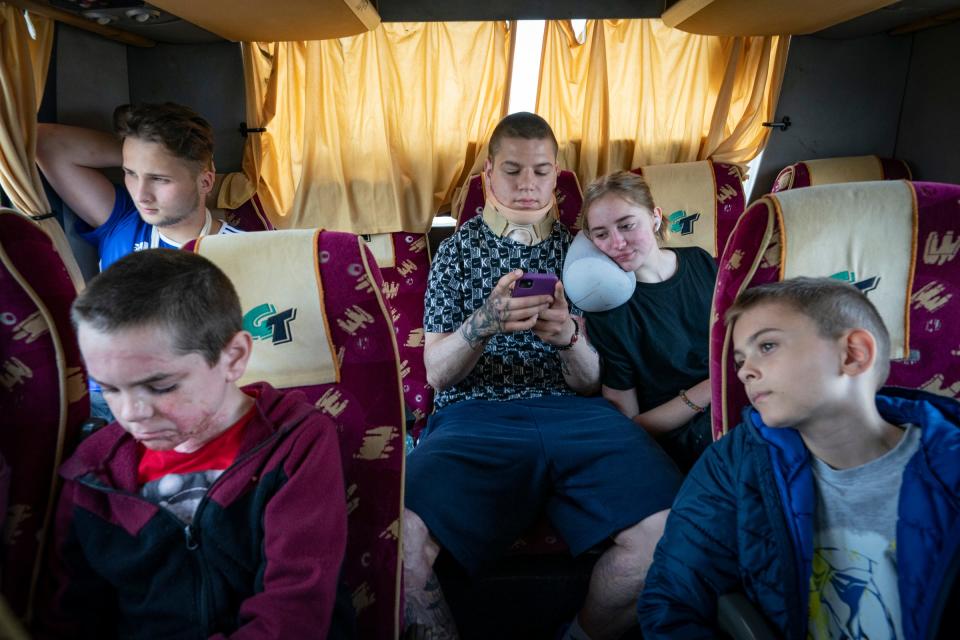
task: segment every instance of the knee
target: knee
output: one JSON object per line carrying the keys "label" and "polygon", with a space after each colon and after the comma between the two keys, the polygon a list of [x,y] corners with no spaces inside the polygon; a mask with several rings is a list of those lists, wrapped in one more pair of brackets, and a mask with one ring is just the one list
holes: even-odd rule
{"label": "knee", "polygon": [[440,551],[439,545],[431,535],[428,528],[422,519],[415,512],[404,508],[402,520],[403,537],[402,542],[404,563],[408,569],[417,570],[429,570]]}
{"label": "knee", "polygon": [[626,555],[630,558],[630,564],[639,569],[645,574],[651,563],[655,548],[663,534],[666,521],[671,510],[667,509],[651,515],[633,526],[618,533],[614,538],[614,543]]}

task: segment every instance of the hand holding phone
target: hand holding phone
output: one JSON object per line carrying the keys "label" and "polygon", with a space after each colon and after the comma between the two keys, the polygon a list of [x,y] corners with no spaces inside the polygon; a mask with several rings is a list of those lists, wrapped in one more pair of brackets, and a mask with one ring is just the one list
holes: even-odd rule
{"label": "hand holding phone", "polygon": [[512,297],[516,298],[543,295],[548,295],[553,296],[558,279],[556,275],[551,273],[533,273],[527,272],[515,284],[512,293]]}

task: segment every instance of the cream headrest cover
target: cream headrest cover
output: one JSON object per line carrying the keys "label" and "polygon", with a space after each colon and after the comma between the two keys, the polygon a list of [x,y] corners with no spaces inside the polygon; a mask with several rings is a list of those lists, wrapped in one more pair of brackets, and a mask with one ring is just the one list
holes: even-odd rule
{"label": "cream headrest cover", "polygon": [[882,161],[875,155],[863,156],[810,160],[803,162],[807,167],[811,186],[841,183],[883,180],[883,174]]}
{"label": "cream headrest cover", "polygon": [[816,188],[797,189],[769,195],[777,203],[782,219],[782,248],[781,275],[784,279],[796,276],[832,277],[848,281],[866,293],[879,312],[890,334],[892,359],[909,356],[909,305],[912,289],[917,234],[915,197],[912,189],[906,181],[883,181],[824,185]]}
{"label": "cream headrest cover", "polygon": [[563,268],[562,279],[565,292],[573,304],[587,312],[597,312],[606,311],[620,306],[629,300],[636,288],[636,278],[633,272],[625,272],[618,265],[595,246],[585,233],[580,233],[574,239],[567,252]]}
{"label": "cream headrest cover", "polygon": [[393,241],[393,237],[391,233],[381,233],[361,236],[373,254],[377,264],[382,269],[392,268],[396,266],[396,256]]}
{"label": "cream headrest cover", "polygon": [[209,259],[224,271],[232,281],[239,296],[243,313],[243,327],[253,335],[254,343],[251,359],[244,375],[239,381],[241,385],[263,380],[278,388],[319,385],[339,381],[339,367],[324,308],[324,296],[317,255],[317,240],[320,230],[285,230],[270,232],[205,236],[197,241],[193,251]]}
{"label": "cream headrest cover", "polygon": [[716,257],[718,253],[716,244],[717,190],[713,167],[709,161],[646,166],[641,169],[653,197],[654,202],[663,212],[664,221],[670,232],[665,247],[700,247]]}

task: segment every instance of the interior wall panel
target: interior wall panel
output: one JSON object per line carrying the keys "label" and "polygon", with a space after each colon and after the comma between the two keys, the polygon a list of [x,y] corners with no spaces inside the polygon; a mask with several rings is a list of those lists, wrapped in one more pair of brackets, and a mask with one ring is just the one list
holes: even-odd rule
{"label": "interior wall panel", "polygon": [[892,156],[896,147],[898,126],[910,54],[910,36],[877,35],[846,40],[827,39],[814,36],[801,36],[792,39],[776,120],[788,115],[792,124],[787,131],[774,130],[762,158],[752,195],[754,199],[769,190],[776,175],[783,167],[798,161],[839,156],[874,154]]}
{"label": "interior wall panel", "polygon": [[210,44],[177,45],[161,44],[151,48],[128,47],[129,85],[130,97],[133,102],[175,102],[191,107],[210,122],[215,135],[215,163],[218,172],[238,171],[241,166],[244,139],[238,129],[239,123],[245,119],[245,105],[242,62],[239,44],[223,42]]}
{"label": "interior wall panel", "polygon": [[956,64],[960,57],[960,21],[952,24],[915,33],[914,42],[896,148],[896,154],[910,163],[916,179],[954,183],[960,183],[960,120],[960,83]]}
{"label": "interior wall panel", "polygon": [[[117,105],[129,103],[126,46],[69,26],[58,24],[55,66],[52,72],[56,74],[56,119],[59,123],[112,131],[112,114]],[[88,279],[99,271],[97,251],[93,247],[80,238],[75,231],[76,217],[68,207],[62,205],[61,214],[65,232],[83,274]],[[107,174],[112,180],[119,183],[123,178],[118,169]]]}

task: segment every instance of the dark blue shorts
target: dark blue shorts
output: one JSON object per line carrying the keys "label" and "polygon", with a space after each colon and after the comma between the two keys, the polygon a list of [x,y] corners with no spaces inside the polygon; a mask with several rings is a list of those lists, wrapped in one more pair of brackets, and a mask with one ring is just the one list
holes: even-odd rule
{"label": "dark blue shorts", "polygon": [[670,508],[683,479],[675,464],[643,429],[635,424],[604,399],[566,396],[510,401],[470,400],[448,406],[431,416],[419,443],[407,459],[405,506],[420,516],[438,542],[472,573],[501,553],[545,511],[575,556],[657,512]]}

